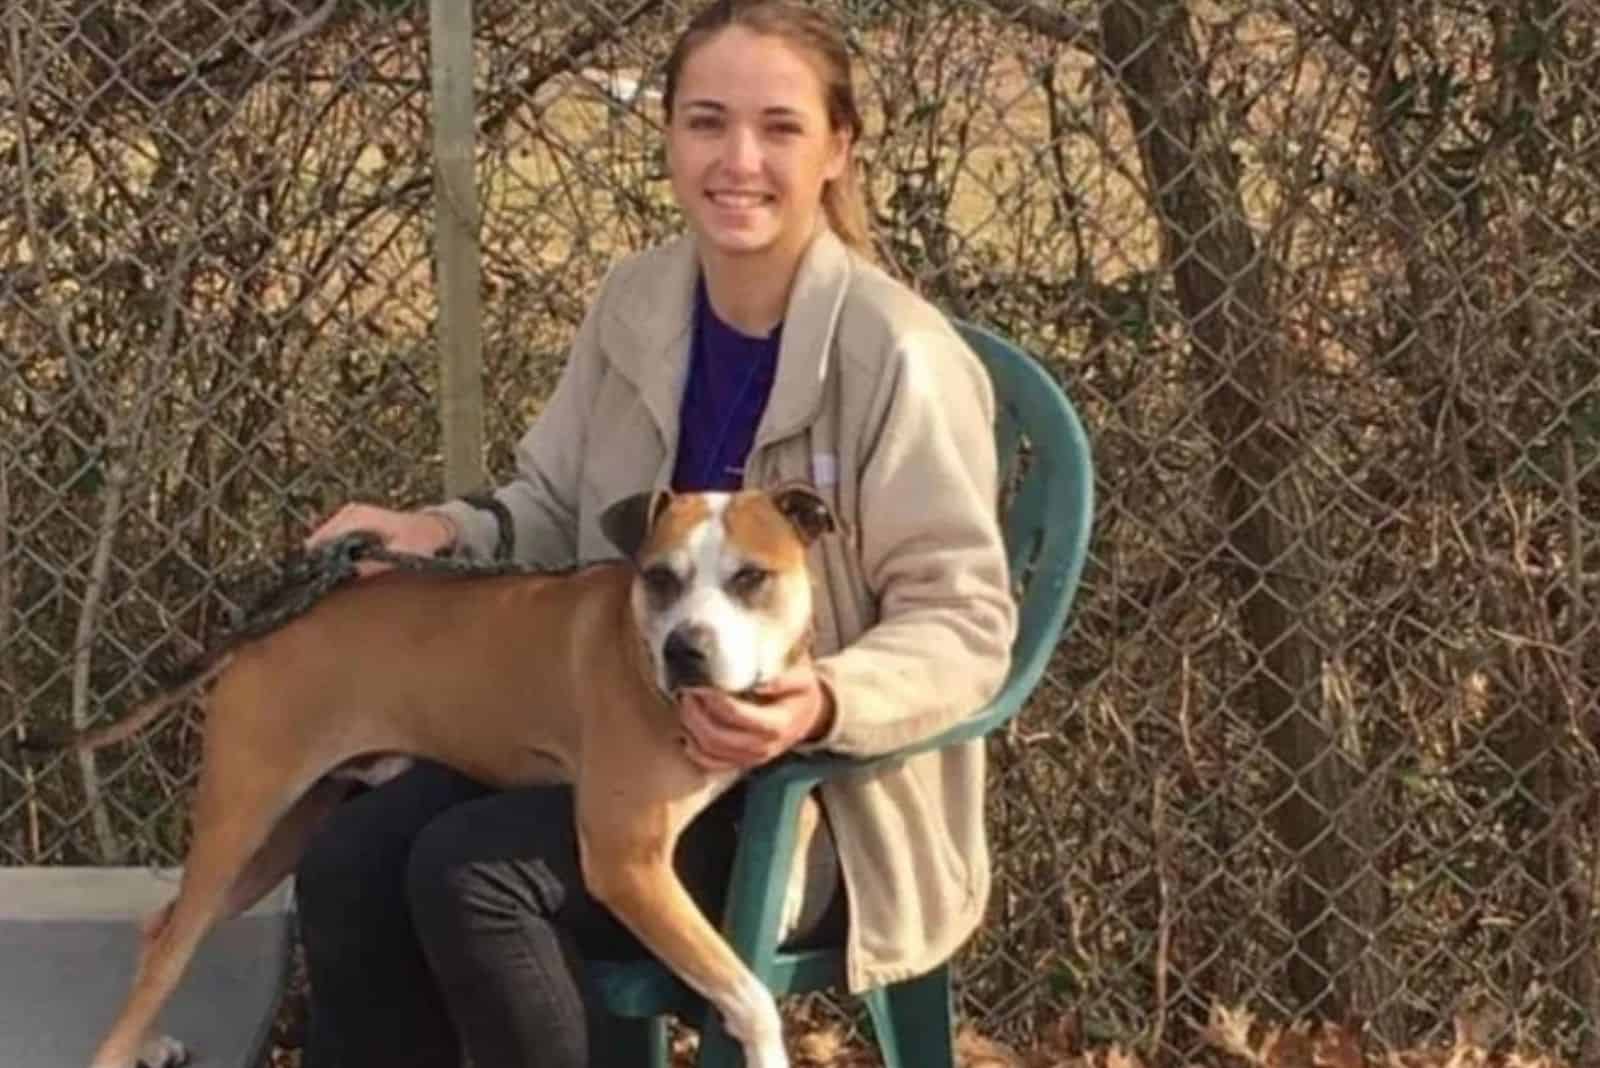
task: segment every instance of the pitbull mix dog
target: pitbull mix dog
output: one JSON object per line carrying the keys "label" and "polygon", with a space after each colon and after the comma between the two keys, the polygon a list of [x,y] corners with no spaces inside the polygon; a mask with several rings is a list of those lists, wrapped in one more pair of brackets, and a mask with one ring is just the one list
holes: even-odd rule
{"label": "pitbull mix dog", "polygon": [[[689,684],[743,693],[810,655],[812,595],[806,560],[809,543],[836,527],[826,503],[808,486],[788,486],[769,492],[637,495],[607,509],[601,525],[623,557],[562,573],[473,577],[389,571],[340,587],[284,627],[235,648],[189,687],[214,680],[205,720],[202,763],[191,813],[192,839],[177,895],[143,923],[138,965],[127,1002],[95,1055],[92,1068],[166,1068],[188,1056],[176,1040],[150,1034],[151,1025],[211,925],[252,905],[293,868],[311,831],[356,779],[376,784],[397,774],[415,757],[431,758],[500,788],[561,781],[574,785],[582,868],[587,885],[656,956],[719,1011],[752,1068],[788,1068],[775,1001],[696,906],[670,865],[676,841],[687,824],[738,777],[701,770],[684,752],[671,693]],[[177,692],[71,744],[87,750],[126,737],[183,695]]]}

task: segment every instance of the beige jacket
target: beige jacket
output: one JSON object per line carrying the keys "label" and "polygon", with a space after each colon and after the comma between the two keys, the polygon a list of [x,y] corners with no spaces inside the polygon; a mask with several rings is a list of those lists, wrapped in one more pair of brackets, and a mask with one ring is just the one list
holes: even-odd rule
{"label": "beige jacket", "polygon": [[[997,481],[991,385],[984,368],[936,309],[854,253],[824,227],[802,261],[785,317],[776,379],[745,473],[747,486],[806,478],[828,495],[853,538],[826,538],[816,546],[818,670],[837,698],[837,723],[817,747],[844,754],[875,755],[929,737],[974,711],[998,690],[1008,666],[1016,618],[996,513]],[[614,266],[580,329],[556,392],[517,448],[518,477],[495,491],[514,517],[516,557],[556,567],[617,555],[598,528],[598,515],[614,499],[671,481],[698,261],[692,238],[683,238]],[[853,991],[922,973],[951,955],[981,922],[991,880],[984,826],[984,755],[980,741],[917,757],[898,767],[825,784],[819,793],[838,847],[850,911],[846,977]],[[441,506],[462,529],[462,552],[487,557],[496,539],[493,516],[458,502]]]}

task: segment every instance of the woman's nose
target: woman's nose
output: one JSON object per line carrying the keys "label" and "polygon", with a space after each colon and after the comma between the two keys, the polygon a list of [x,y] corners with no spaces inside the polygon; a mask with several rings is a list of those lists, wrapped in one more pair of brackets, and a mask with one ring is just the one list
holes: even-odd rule
{"label": "woman's nose", "polygon": [[725,142],[723,161],[725,168],[734,174],[750,174],[759,170],[761,161],[760,144],[755,132],[742,126],[732,127]]}

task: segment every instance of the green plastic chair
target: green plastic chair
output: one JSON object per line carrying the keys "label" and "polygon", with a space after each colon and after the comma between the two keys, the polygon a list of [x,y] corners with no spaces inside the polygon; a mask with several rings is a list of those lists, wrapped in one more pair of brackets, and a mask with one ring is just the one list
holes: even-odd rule
{"label": "green plastic chair", "polygon": [[[722,930],[735,950],[774,993],[781,996],[844,986],[843,947],[789,952],[778,945],[778,929],[796,838],[798,810],[804,798],[819,782],[988,734],[1019,712],[1043,674],[1066,621],[1086,561],[1093,508],[1093,469],[1088,439],[1073,407],[1050,374],[1017,347],[988,330],[958,320],[956,326],[987,367],[997,391],[997,448],[1005,481],[1001,520],[1019,602],[1019,623],[1009,675],[998,696],[971,718],[932,739],[885,756],[862,760],[824,755],[789,756],[751,775]],[[700,1030],[699,1068],[736,1068],[743,1053],[723,1029],[717,1013],[657,961],[591,964],[590,973],[624,1040],[634,1048],[628,1063],[663,1068],[668,1064],[666,1018],[674,1015]],[[954,1019],[949,965],[945,963],[926,975],[869,991],[864,995],[885,1068],[954,1068]]]}

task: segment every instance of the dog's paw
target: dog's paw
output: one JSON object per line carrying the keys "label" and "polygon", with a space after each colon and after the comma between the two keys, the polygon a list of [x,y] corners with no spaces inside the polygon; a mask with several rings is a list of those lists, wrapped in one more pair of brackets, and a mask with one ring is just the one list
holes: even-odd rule
{"label": "dog's paw", "polygon": [[162,1035],[148,1039],[141,1048],[138,1063],[141,1068],[178,1068],[189,1063],[191,1058],[188,1050],[181,1042],[169,1036]]}
{"label": "dog's paw", "polygon": [[790,1068],[790,1062],[782,1044],[755,1048],[746,1052],[747,1064],[753,1068]]}

